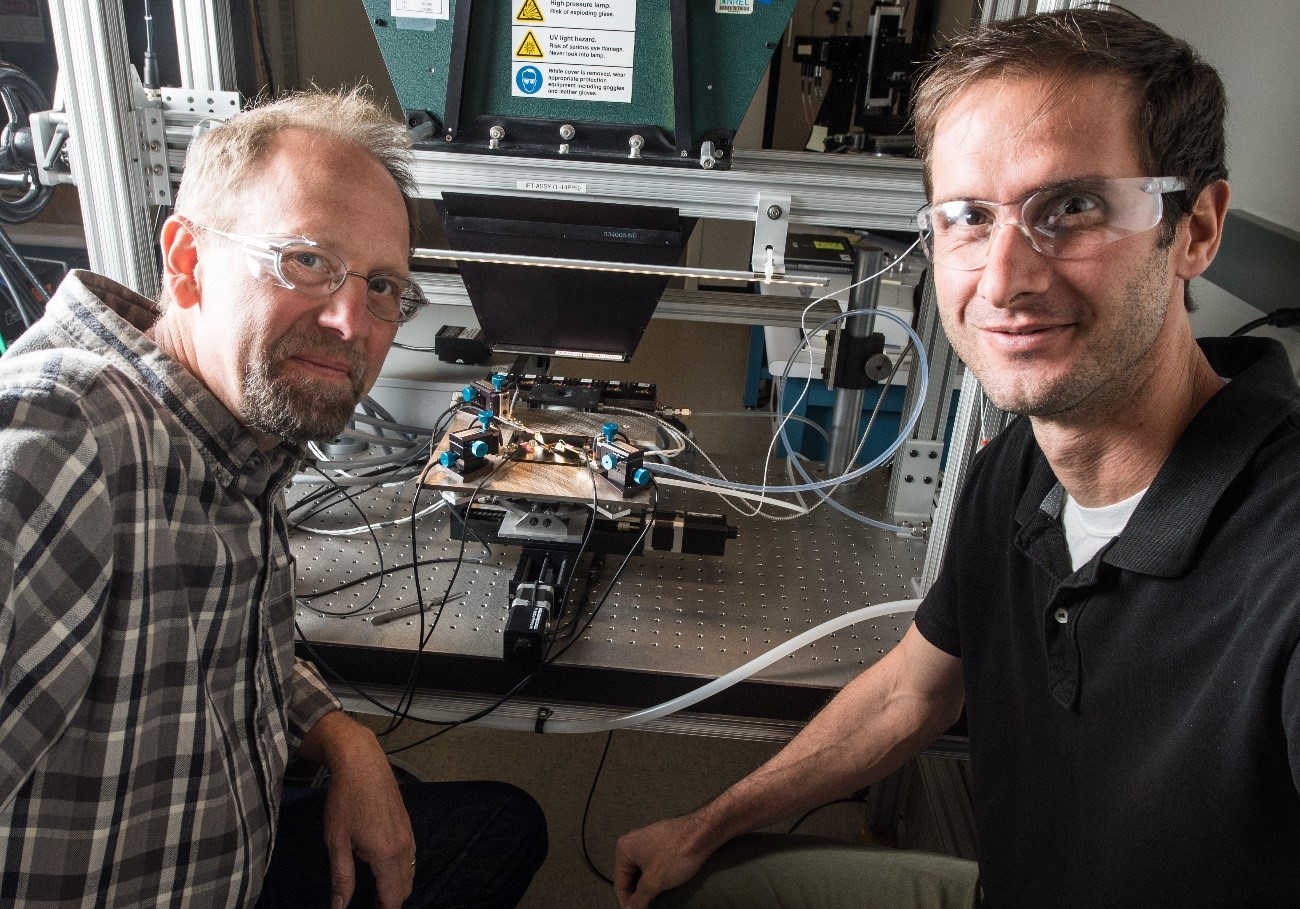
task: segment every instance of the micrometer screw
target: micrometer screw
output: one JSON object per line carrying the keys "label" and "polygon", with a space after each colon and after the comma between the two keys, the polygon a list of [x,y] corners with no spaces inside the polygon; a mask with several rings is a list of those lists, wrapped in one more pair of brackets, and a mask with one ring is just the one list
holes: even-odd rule
{"label": "micrometer screw", "polygon": [[601,430],[606,442],[613,442],[614,437],[618,430],[618,424],[613,422],[607,422],[602,425]]}
{"label": "micrometer screw", "polygon": [[489,427],[494,415],[492,411],[488,410],[483,410],[477,415],[477,419],[481,424],[483,429],[487,430]]}

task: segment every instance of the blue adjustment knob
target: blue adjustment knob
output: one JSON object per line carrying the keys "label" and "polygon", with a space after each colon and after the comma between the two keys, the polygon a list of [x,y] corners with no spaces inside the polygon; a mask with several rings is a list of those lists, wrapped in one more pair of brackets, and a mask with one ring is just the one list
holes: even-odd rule
{"label": "blue adjustment knob", "polygon": [[483,410],[477,415],[477,419],[484,430],[488,429],[494,416],[493,412],[489,410]]}
{"label": "blue adjustment knob", "polygon": [[467,386],[462,389],[461,394],[462,400],[466,402],[471,402],[474,398],[474,391],[472,387]]}
{"label": "blue adjustment knob", "polygon": [[602,425],[601,430],[606,442],[613,442],[615,434],[616,434],[619,428],[619,424],[612,422],[607,422]]}
{"label": "blue adjustment knob", "polygon": [[439,457],[439,463],[445,467],[451,467],[454,463],[455,457],[451,451],[444,451]]}
{"label": "blue adjustment knob", "polygon": [[640,486],[648,485],[651,479],[651,472],[646,468],[642,467],[634,471],[631,478],[634,484]]}
{"label": "blue adjustment knob", "polygon": [[493,374],[490,378],[491,383],[496,391],[500,392],[504,386],[506,381],[506,374]]}
{"label": "blue adjustment knob", "polygon": [[619,459],[617,455],[611,453],[607,453],[601,457],[601,466],[608,471],[613,470],[619,465]]}
{"label": "blue adjustment knob", "polygon": [[470,452],[473,457],[478,458],[483,458],[488,454],[489,448],[488,444],[484,440],[479,440],[472,443],[470,447]]}

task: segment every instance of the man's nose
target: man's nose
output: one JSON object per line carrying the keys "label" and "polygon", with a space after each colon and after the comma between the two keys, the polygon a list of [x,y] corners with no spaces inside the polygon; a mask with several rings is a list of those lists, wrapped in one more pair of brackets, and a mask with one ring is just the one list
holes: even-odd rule
{"label": "man's nose", "polygon": [[1050,279],[1051,269],[1047,257],[1037,249],[1027,228],[1020,219],[1005,219],[995,227],[988,240],[986,261],[981,272],[979,287],[980,295],[992,305],[1001,307],[1010,306],[1023,294],[1042,292]]}
{"label": "man's nose", "polygon": [[357,273],[347,272],[340,286],[327,297],[319,315],[320,324],[335,331],[346,341],[363,336],[372,318],[368,308],[368,278]]}

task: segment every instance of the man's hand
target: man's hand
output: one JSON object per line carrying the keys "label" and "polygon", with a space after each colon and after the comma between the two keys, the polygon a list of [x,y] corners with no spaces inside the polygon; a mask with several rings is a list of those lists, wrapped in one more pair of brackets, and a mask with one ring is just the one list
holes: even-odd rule
{"label": "man's hand", "polygon": [[666,820],[629,832],[619,839],[616,847],[615,882],[616,894],[623,909],[644,909],[659,892],[681,886],[693,877],[716,847],[700,849],[694,846],[701,825],[696,814]]}
{"label": "man's hand", "polygon": [[329,767],[330,777],[324,819],[333,890],[332,909],[342,909],[350,902],[356,884],[355,856],[366,862],[375,876],[379,909],[398,909],[411,892],[414,872],[415,844],[410,822],[389,764],[374,734],[339,712],[327,714],[314,725],[303,742],[300,753]]}

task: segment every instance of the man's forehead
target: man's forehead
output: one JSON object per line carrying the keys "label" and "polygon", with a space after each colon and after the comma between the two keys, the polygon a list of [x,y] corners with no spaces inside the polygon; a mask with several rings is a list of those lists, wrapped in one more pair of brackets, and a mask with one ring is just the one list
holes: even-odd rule
{"label": "man's forehead", "polygon": [[[404,262],[410,235],[406,206],[397,183],[378,160],[359,145],[293,128],[276,134],[238,192],[234,213],[243,232],[304,235],[345,255],[352,251],[346,247],[365,245],[372,248],[390,233],[400,240],[389,257]],[[369,235],[357,236],[363,222],[368,225]],[[378,235],[373,233],[377,223],[380,229]]]}
{"label": "man's forehead", "polygon": [[1043,185],[1089,175],[1134,176],[1139,162],[1132,95],[1125,81],[1107,74],[1085,76],[1035,75],[983,79],[962,89],[939,115],[929,153],[932,201],[977,197],[1000,201],[1008,200]]}

